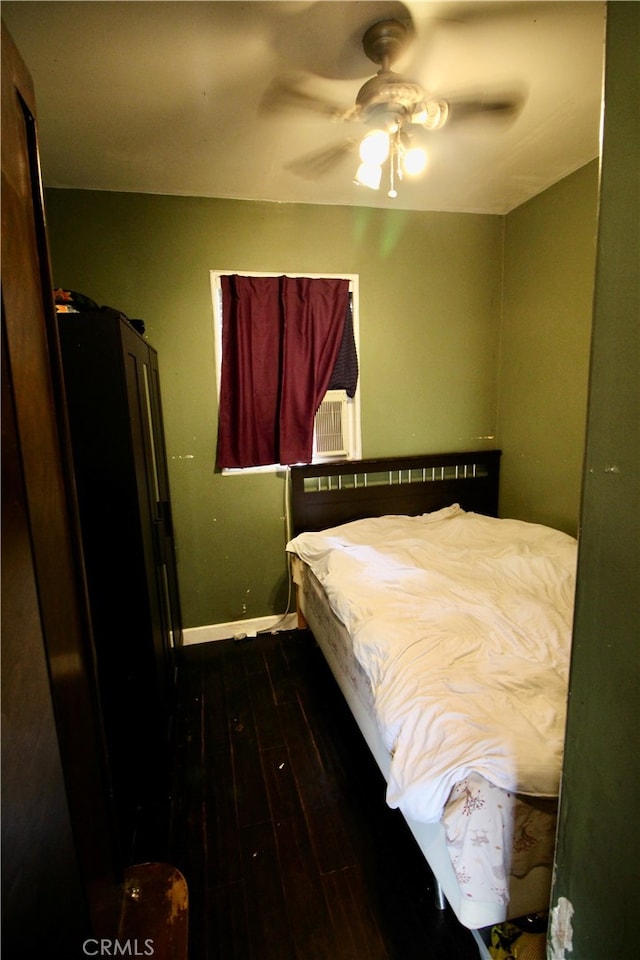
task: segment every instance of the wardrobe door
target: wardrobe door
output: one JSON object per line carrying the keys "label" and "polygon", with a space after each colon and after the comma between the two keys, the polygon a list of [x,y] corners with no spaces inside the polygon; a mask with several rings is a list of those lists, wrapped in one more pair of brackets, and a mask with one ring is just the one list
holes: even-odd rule
{"label": "wardrobe door", "polygon": [[149,366],[145,367],[147,400],[152,448],[156,500],[155,519],[157,535],[160,590],[165,620],[165,628],[172,651],[182,645],[182,621],[179,592],[168,473],[167,458],[163,423],[158,356],[154,348],[149,349]]}
{"label": "wardrobe door", "polygon": [[161,522],[161,509],[159,497],[157,440],[151,417],[150,394],[150,359],[153,352],[145,341],[125,323],[121,323],[120,331],[131,434],[131,447],[135,462],[135,476],[139,514],[143,564],[148,599],[149,619],[148,648],[140,653],[148,660],[151,655],[153,662],[147,662],[147,669],[153,669],[155,681],[155,705],[164,734],[168,739],[173,685],[173,657],[164,599],[161,550],[162,545],[159,529]]}

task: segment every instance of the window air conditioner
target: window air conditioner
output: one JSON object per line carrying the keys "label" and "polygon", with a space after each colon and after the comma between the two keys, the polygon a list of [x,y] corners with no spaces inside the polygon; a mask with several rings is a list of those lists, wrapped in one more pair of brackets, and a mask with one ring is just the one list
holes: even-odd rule
{"label": "window air conditioner", "polygon": [[330,390],[326,394],[318,409],[315,418],[314,443],[315,453],[314,459],[347,457],[350,451],[349,446],[349,415],[347,406],[348,402],[346,392],[342,390]]}

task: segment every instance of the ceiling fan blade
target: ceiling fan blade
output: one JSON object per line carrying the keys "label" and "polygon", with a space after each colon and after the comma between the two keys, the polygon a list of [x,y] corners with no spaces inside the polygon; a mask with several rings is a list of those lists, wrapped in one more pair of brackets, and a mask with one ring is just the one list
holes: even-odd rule
{"label": "ceiling fan blade", "polygon": [[347,155],[353,151],[357,143],[357,139],[350,138],[345,140],[305,155],[286,164],[285,169],[306,180],[316,180],[332,171]]}
{"label": "ceiling fan blade", "polygon": [[337,105],[304,90],[303,83],[306,78],[301,74],[276,77],[266,90],[260,104],[260,113],[271,115],[301,111],[316,114],[332,120],[339,121],[345,119],[347,111]]}
{"label": "ceiling fan blade", "polygon": [[521,92],[510,91],[503,93],[485,94],[479,93],[462,96],[444,98],[448,106],[448,113],[446,127],[477,121],[488,121],[492,124],[508,124],[515,120],[523,108],[526,98],[525,94]]}
{"label": "ceiling fan blade", "polygon": [[379,20],[398,19],[412,26],[412,15],[408,5],[398,0],[363,0],[332,3],[311,1],[304,3],[280,3],[283,28],[274,30],[272,44],[282,63],[292,68],[307,71],[320,78],[340,80],[354,80],[365,77],[370,72],[370,63],[365,56],[362,47],[362,39],[367,27]]}

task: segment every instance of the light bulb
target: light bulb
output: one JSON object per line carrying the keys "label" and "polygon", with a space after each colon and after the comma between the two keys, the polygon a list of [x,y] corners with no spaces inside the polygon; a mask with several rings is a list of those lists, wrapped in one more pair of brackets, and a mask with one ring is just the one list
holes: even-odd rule
{"label": "light bulb", "polygon": [[379,189],[381,179],[382,169],[379,164],[363,162],[358,169],[354,179],[355,183],[366,186],[374,190]]}
{"label": "light bulb", "polygon": [[417,175],[423,172],[427,163],[427,156],[425,151],[419,147],[415,147],[406,151],[403,160],[403,166],[406,173],[410,175]]}
{"label": "light bulb", "polygon": [[383,130],[373,130],[366,135],[361,142],[359,150],[360,156],[363,163],[381,165],[387,159],[389,152],[389,135]]}

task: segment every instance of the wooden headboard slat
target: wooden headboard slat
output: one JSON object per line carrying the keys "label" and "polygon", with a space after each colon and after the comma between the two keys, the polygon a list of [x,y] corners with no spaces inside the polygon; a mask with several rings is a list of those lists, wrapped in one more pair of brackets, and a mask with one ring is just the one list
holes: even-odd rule
{"label": "wooden headboard slat", "polygon": [[[295,466],[291,467],[291,532],[293,537],[304,530],[320,530],[353,520],[390,514],[419,515],[457,502],[465,510],[497,516],[501,450],[488,450],[373,459]],[[371,485],[367,485],[367,475],[374,477]],[[387,483],[380,476],[386,473],[390,476]]]}

